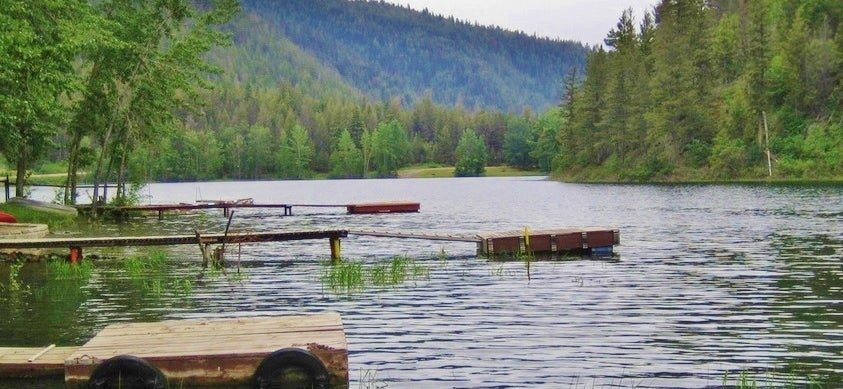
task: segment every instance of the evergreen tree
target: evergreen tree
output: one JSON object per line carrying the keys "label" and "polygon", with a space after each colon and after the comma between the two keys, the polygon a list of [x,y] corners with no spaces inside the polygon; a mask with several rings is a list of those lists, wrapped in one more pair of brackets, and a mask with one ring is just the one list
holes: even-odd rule
{"label": "evergreen tree", "polygon": [[361,171],[363,166],[362,159],[362,153],[356,145],[349,130],[343,130],[340,134],[331,157],[331,176],[335,178],[357,178],[362,177]]}

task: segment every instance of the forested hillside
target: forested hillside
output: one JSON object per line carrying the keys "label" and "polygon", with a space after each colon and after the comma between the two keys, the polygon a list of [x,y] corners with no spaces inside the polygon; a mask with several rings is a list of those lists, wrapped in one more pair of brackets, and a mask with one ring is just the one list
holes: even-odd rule
{"label": "forested hillside", "polygon": [[568,86],[566,106],[556,113],[564,123],[557,135],[559,152],[553,160],[553,169],[563,177],[609,180],[773,178],[830,178],[843,176],[843,121],[841,73],[843,56],[843,2],[836,0],[801,1],[797,0],[678,0],[661,2],[654,15],[636,23],[627,11],[606,39],[607,50],[598,50],[589,57],[585,82]]}
{"label": "forested hillside", "polygon": [[[242,65],[251,66],[249,60],[261,61],[268,58],[281,62],[292,53],[278,50],[274,42],[280,40],[292,42],[296,48],[318,59],[322,65],[334,70],[348,83],[376,102],[396,97],[409,107],[430,93],[435,103],[451,106],[458,103],[469,108],[495,109],[519,112],[526,106],[540,111],[558,103],[561,94],[560,87],[563,76],[572,67],[582,68],[588,50],[581,43],[546,39],[492,27],[479,26],[453,19],[377,1],[315,0],[242,0],[241,5],[250,25],[234,28],[237,48],[247,47],[248,60]],[[290,78],[310,68],[277,69],[276,76]],[[251,27],[255,24],[265,25],[268,29]]]}

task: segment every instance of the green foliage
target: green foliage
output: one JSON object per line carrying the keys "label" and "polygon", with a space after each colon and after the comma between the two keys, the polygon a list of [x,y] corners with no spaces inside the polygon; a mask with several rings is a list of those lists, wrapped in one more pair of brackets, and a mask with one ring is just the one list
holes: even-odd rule
{"label": "green foliage", "polygon": [[[104,36],[101,25],[87,2],[79,0],[60,1],[38,0],[28,1],[10,0],[3,3],[0,18],[0,88],[3,92],[0,99],[0,151],[16,163],[17,176],[23,177],[33,161],[44,153],[52,144],[52,138],[62,126],[70,109],[68,94],[78,88],[79,77],[74,68],[74,59]],[[24,196],[24,180],[18,180],[15,192],[17,196]]]}
{"label": "green foliage", "polygon": [[74,263],[64,260],[52,260],[46,263],[46,274],[49,280],[62,280],[87,281],[93,272],[94,266],[93,262],[84,260],[78,263]]}
{"label": "green foliage", "polygon": [[410,149],[410,145],[407,134],[403,126],[397,120],[393,120],[378,125],[371,135],[371,151],[373,167],[376,173],[380,177],[393,177],[397,175],[397,170],[409,162],[407,157]]}
{"label": "green foliage", "polygon": [[[623,13],[616,28],[609,32],[606,43],[613,51],[598,50],[589,55],[585,80],[572,92],[568,91],[563,107],[569,122],[559,133],[560,151],[555,159],[557,175],[577,178],[645,180],[766,178],[768,145],[775,178],[840,178],[841,76],[843,33],[839,28],[840,10],[806,1],[771,2],[762,0],[747,2],[724,2],[712,8],[703,0],[662,1],[656,8],[657,24],[651,24],[646,17],[636,31],[629,10]],[[540,168],[544,165],[539,147],[534,149]]]}
{"label": "green foliage", "polygon": [[517,168],[526,169],[534,168],[536,165],[535,159],[529,154],[532,149],[533,137],[528,120],[520,118],[513,118],[508,122],[506,131],[503,142],[503,147],[504,161],[509,165]]}
{"label": "green foliage", "polygon": [[334,178],[357,178],[362,177],[363,167],[362,158],[362,154],[352,138],[351,133],[347,130],[343,130],[340,134],[333,152],[331,156],[331,172],[330,176]]}
{"label": "green foliage", "polygon": [[131,278],[143,278],[152,273],[159,272],[165,268],[167,264],[168,256],[165,252],[159,251],[154,251],[148,255],[131,257],[124,260],[123,264],[123,268]]}
{"label": "green foliage", "polygon": [[486,145],[483,139],[472,129],[465,129],[463,132],[456,150],[456,155],[455,176],[460,177],[471,177],[482,176],[485,170],[487,155]]}
{"label": "green foliage", "polygon": [[411,258],[403,256],[397,256],[389,259],[383,260],[370,266],[364,266],[361,261],[347,260],[337,263],[325,262],[326,268],[322,275],[322,282],[333,292],[351,293],[360,291],[370,284],[378,287],[399,285],[411,280],[415,281],[430,278],[430,270],[425,266],[417,263]]}
{"label": "green foliage", "polygon": [[289,178],[300,179],[309,177],[311,173],[310,167],[315,150],[315,147],[306,129],[301,126],[297,125],[287,132],[277,157],[278,164],[281,176],[285,178]]}

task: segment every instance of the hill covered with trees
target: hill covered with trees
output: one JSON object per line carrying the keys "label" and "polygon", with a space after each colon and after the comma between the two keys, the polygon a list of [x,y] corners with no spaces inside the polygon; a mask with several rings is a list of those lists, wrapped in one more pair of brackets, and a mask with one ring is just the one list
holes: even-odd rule
{"label": "hill covered with trees", "polygon": [[[519,112],[526,106],[539,112],[557,104],[561,96],[561,80],[569,69],[583,66],[588,49],[579,42],[552,40],[487,26],[478,25],[377,1],[315,0],[286,0],[280,1],[242,0],[243,17],[249,20],[248,25],[237,25],[234,29],[236,48],[247,48],[246,55],[237,57],[240,64],[254,70],[252,74],[261,73],[250,62],[285,63],[292,53],[275,43],[280,40],[290,43],[295,49],[315,58],[321,66],[335,72],[347,83],[363,95],[375,101],[383,101],[397,97],[405,106],[411,106],[429,94],[435,103],[450,106],[457,104],[473,109],[490,109]],[[273,70],[275,79],[301,79],[300,73],[312,71],[306,67],[299,66]],[[262,28],[252,28],[257,23]]]}

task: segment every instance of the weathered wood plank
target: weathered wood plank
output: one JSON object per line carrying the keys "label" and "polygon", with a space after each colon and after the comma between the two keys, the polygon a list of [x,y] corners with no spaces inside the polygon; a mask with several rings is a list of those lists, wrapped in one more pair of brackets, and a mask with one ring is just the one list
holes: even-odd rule
{"label": "weathered wood plank", "polygon": [[[2,347],[0,350],[0,377],[13,377],[17,378],[28,377],[61,376],[64,374],[64,362],[67,357],[77,350],[78,347],[54,347],[47,350],[43,354],[37,355],[45,350],[45,347]],[[30,363],[29,359],[33,359]]]}

